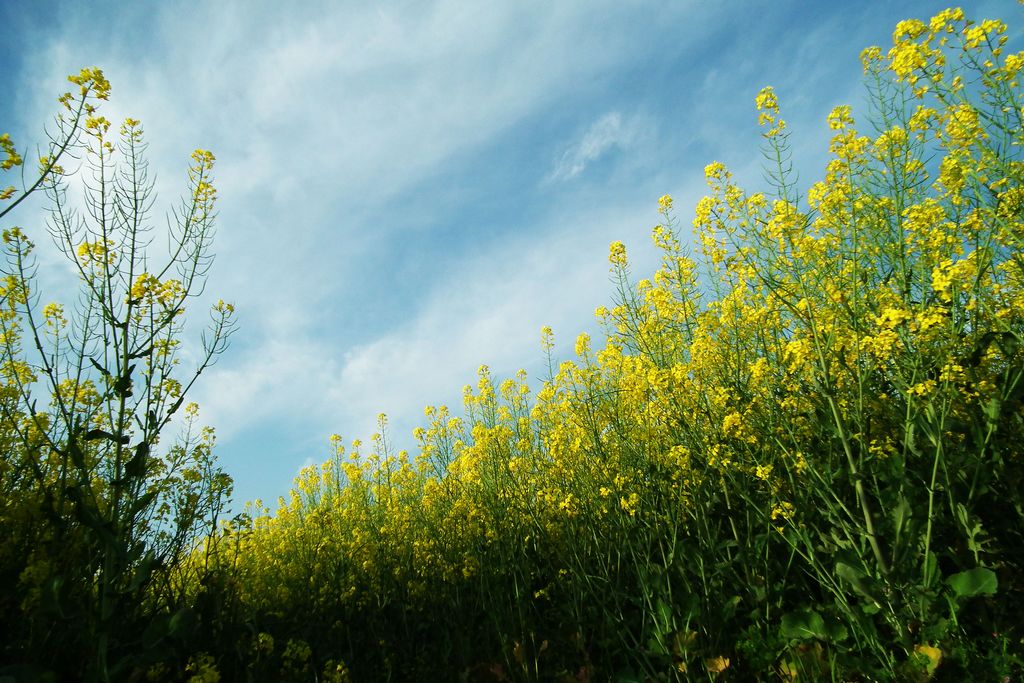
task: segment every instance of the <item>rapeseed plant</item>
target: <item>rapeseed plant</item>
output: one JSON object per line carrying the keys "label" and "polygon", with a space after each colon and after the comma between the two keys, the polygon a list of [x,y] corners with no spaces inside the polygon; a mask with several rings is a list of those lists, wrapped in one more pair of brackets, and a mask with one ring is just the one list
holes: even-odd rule
{"label": "rapeseed plant", "polygon": [[[169,669],[160,665],[190,632],[194,614],[181,589],[196,542],[211,538],[231,491],[231,479],[215,465],[213,430],[197,425],[198,406],[184,402],[191,385],[225,348],[233,327],[231,306],[219,302],[192,373],[183,370],[178,347],[186,308],[203,288],[213,231],[213,154],[197,149],[188,172],[188,191],[170,224],[170,252],[162,263],[148,247],[153,238],[147,225],[152,193],[141,123],[127,118],[118,132],[97,110],[111,89],[101,70],[92,67],[69,77],[77,92],[64,94],[48,154],[39,159],[37,179],[0,191],[3,217],[40,188],[48,196],[50,237],[72,265],[81,290],[76,306],[53,301],[39,307],[32,230],[12,227],[3,230],[4,263],[0,287],[0,524],[6,533],[0,548],[1,677],[31,680],[120,680]],[[72,177],[58,163],[75,158],[86,176],[81,214],[67,199]],[[184,666],[200,680],[219,679],[212,655],[200,653]],[[25,163],[6,134],[0,140],[6,158],[0,164],[3,172]],[[179,413],[185,417],[181,439],[166,439],[165,428]]]}
{"label": "rapeseed plant", "polygon": [[304,644],[272,656],[299,680],[295,662],[355,679],[572,680],[866,680],[993,679],[1022,673],[1022,455],[1024,432],[1024,220],[1024,103],[1018,81],[1024,54],[1007,54],[1007,28],[999,21],[970,22],[959,8],[897,25],[891,49],[868,48],[862,55],[870,101],[864,128],[845,105],[828,115],[830,157],[821,180],[801,194],[792,170],[790,136],[781,96],[767,87],[754,98],[766,162],[766,189],[749,194],[717,161],[704,168],[710,193],[695,206],[691,241],[668,194],[657,200],[660,222],[651,232],[662,262],[652,277],[634,281],[626,248],[616,240],[608,250],[615,300],[595,311],[607,334],[602,343],[580,335],[573,359],[554,362],[552,330],[541,330],[550,375],[534,389],[523,375],[497,382],[485,366],[464,393],[463,417],[442,406],[426,409],[427,425],[415,431],[417,453],[393,452],[384,417],[369,447],[332,438],[332,459],[303,473],[276,511],[255,504],[202,559],[227,571],[245,620],[272,641]]}

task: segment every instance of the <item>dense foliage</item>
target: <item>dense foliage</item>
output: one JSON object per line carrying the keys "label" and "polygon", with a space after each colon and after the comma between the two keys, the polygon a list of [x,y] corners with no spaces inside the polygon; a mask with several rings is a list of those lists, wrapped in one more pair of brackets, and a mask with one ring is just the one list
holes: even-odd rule
{"label": "dense foliage", "polygon": [[[950,9],[926,22],[901,21],[888,51],[870,48],[862,54],[870,103],[866,127],[856,128],[850,107],[837,107],[828,118],[833,134],[824,178],[801,195],[791,171],[789,131],[770,87],[756,97],[764,138],[767,192],[746,193],[719,162],[705,168],[710,192],[696,207],[693,256],[669,195],[658,201],[663,220],[652,232],[663,261],[651,278],[633,281],[623,244],[610,245],[615,302],[596,311],[608,334],[600,348],[581,335],[574,360],[555,363],[550,329],[543,334],[551,374],[534,394],[524,376],[496,382],[485,367],[465,393],[465,415],[429,407],[415,454],[393,449],[383,418],[370,446],[333,437],[334,458],[305,470],[275,512],[256,502],[184,555],[171,557],[174,607],[154,580],[134,606],[164,626],[146,645],[164,657],[133,665],[151,679],[226,680],[994,680],[1024,674],[1024,519],[1024,158],[1023,53],[1006,53],[1006,27],[999,21],[972,22]],[[79,432],[65,430],[33,450],[23,413],[5,411],[9,462],[48,456],[75,474],[68,445]],[[12,480],[4,464],[4,514],[18,530],[54,500],[39,498],[51,474]],[[34,542],[26,530],[22,547],[5,539],[3,572],[28,572]],[[88,524],[66,514],[62,533],[79,533],[85,558],[96,543]],[[79,575],[74,586],[94,599],[103,585]],[[33,641],[17,641],[4,652],[32,652]],[[5,301],[25,303],[9,286]],[[112,474],[102,491],[119,491]],[[115,381],[100,397],[118,397]],[[128,427],[99,424],[116,435]],[[110,446],[96,460],[111,463]]]}

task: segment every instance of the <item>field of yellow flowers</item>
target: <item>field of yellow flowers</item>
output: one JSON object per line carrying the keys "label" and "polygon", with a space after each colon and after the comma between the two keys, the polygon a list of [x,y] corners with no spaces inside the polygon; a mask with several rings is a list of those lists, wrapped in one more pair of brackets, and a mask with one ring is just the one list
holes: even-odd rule
{"label": "field of yellow flowers", "polygon": [[859,128],[849,107],[837,107],[828,118],[833,135],[824,179],[801,191],[790,173],[789,131],[771,87],[756,96],[767,161],[765,192],[747,193],[718,162],[704,169],[711,192],[696,206],[693,240],[667,194],[658,201],[663,221],[652,230],[663,261],[651,278],[633,281],[623,244],[610,245],[615,302],[596,311],[608,334],[600,347],[581,335],[574,360],[550,363],[550,376],[535,392],[522,376],[498,381],[482,366],[476,386],[466,386],[463,415],[428,407],[415,454],[394,450],[383,417],[370,445],[334,440],[335,458],[303,472],[278,511],[255,505],[193,559],[232,578],[238,608],[250,625],[245,666],[257,679],[285,670],[297,680],[514,680],[991,680],[1022,671],[1024,410],[1024,122],[1019,78],[1024,55],[1005,53],[1006,26],[998,21],[970,22],[960,10],[946,10],[927,22],[902,21],[888,50],[869,48],[862,53],[871,108]]}
{"label": "field of yellow flowers", "polygon": [[748,193],[719,162],[705,167],[709,193],[684,220],[668,194],[657,201],[662,219],[652,232],[662,263],[649,278],[634,280],[623,244],[610,244],[613,302],[596,310],[607,339],[577,338],[574,360],[552,359],[552,331],[541,332],[551,371],[540,387],[493,377],[485,366],[465,392],[463,412],[429,406],[414,453],[394,449],[382,414],[379,432],[366,444],[333,437],[334,458],[303,471],[276,511],[257,502],[209,535],[174,570],[166,588],[186,597],[187,607],[151,617],[165,625],[152,642],[172,655],[138,675],[199,680],[734,681],[1015,680],[1024,674],[1024,195],[1024,100],[1019,81],[1024,54],[1006,51],[1007,27],[997,20],[972,22],[956,9],[896,26],[891,47],[861,53],[870,105],[858,124],[849,106],[830,114],[830,156],[821,181],[801,189],[791,170],[790,130],[771,87],[755,97],[767,163],[765,190]]}

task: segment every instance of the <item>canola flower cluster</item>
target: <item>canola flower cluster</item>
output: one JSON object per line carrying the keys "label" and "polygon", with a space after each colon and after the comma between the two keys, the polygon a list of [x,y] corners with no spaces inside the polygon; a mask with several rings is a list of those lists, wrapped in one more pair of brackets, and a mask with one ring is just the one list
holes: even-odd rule
{"label": "canola flower cluster", "polygon": [[[631,280],[625,244],[613,241],[608,256],[617,299],[595,311],[608,334],[599,347],[582,334],[573,359],[554,364],[552,330],[541,333],[552,375],[534,392],[523,373],[499,382],[482,366],[476,384],[466,387],[462,417],[443,406],[428,408],[413,454],[391,446],[384,415],[369,447],[332,436],[332,458],[305,469],[275,511],[257,501],[192,557],[195,572],[214,566],[235,576],[239,602],[264,631],[249,639],[254,665],[276,656],[292,671],[411,677],[437,671],[439,653],[461,674],[488,666],[498,680],[605,679],[627,672],[660,680],[729,676],[816,680],[827,675],[927,681],[939,667],[1020,665],[1021,632],[1009,615],[1021,585],[1021,498],[1024,372],[1024,158],[1024,102],[1019,85],[1024,53],[1007,54],[1007,28],[999,21],[972,22],[956,9],[897,25],[890,51],[870,47],[862,56],[873,109],[870,135],[857,128],[850,106],[837,107],[828,117],[831,156],[823,177],[800,198],[788,168],[790,132],[777,94],[768,87],[755,97],[771,188],[748,194],[720,162],[704,169],[710,192],[695,208],[693,254],[669,194],[657,200],[662,222],[651,231],[662,262],[650,279]],[[1009,602],[971,627],[966,605],[997,592]],[[1002,632],[1000,645],[987,650],[973,640],[984,630]]]}

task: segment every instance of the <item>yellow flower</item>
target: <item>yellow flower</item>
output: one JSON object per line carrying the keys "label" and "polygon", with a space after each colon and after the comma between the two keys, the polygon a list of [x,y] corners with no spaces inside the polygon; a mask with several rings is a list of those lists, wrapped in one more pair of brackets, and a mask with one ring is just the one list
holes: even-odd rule
{"label": "yellow flower", "polygon": [[716,161],[707,165],[704,170],[705,177],[710,180],[712,179],[721,180],[727,173],[724,164]]}
{"label": "yellow flower", "polygon": [[932,288],[942,301],[949,302],[951,299],[950,289],[953,281],[951,270],[952,266],[952,262],[948,259],[941,264],[932,269]]}
{"label": "yellow flower", "polygon": [[929,379],[914,385],[907,389],[907,394],[913,396],[918,396],[923,397],[932,394],[937,386],[935,380]]}
{"label": "yellow flower", "polygon": [[908,40],[915,40],[927,31],[927,27],[922,21],[915,19],[899,21],[893,33],[893,38],[894,44]]}
{"label": "yellow flower", "polygon": [[773,506],[771,513],[771,518],[773,521],[782,520],[788,520],[792,518],[795,509],[792,503],[786,501],[782,501]]}
{"label": "yellow flower", "polygon": [[980,25],[966,26],[963,31],[965,49],[976,49],[984,42],[988,41],[994,36],[1003,34],[1006,30],[1006,25],[1000,21],[996,20],[984,20]]}
{"label": "yellow flower", "polygon": [[882,60],[882,54],[880,48],[877,46],[871,46],[862,50],[860,57],[863,67],[866,71]]}
{"label": "yellow flower", "polygon": [[215,157],[209,150],[197,149],[192,153],[191,157],[196,164],[202,168],[209,169],[215,161]]}
{"label": "yellow flower", "polygon": [[110,240],[104,240],[106,241],[84,242],[78,246],[77,253],[79,259],[83,266],[106,264],[110,265],[114,263],[117,257],[117,253],[114,249],[114,243]]}
{"label": "yellow flower", "polygon": [[564,512],[566,512],[570,517],[574,515],[575,511],[574,498],[572,493],[569,493],[559,504],[559,509]]}
{"label": "yellow flower", "polygon": [[742,431],[742,417],[738,412],[733,412],[726,415],[723,420],[722,427],[722,432],[728,436],[738,436]]}
{"label": "yellow flower", "polygon": [[1005,57],[1004,64],[1004,70],[1011,76],[1016,75],[1024,66],[1024,52],[1010,53]]}
{"label": "yellow flower", "polygon": [[833,130],[841,130],[854,124],[851,113],[851,109],[849,105],[841,105],[834,108],[828,116],[829,127]]}
{"label": "yellow flower", "polygon": [[577,356],[584,356],[590,350],[590,339],[589,335],[585,333],[581,333],[577,338],[575,346],[575,352]]}
{"label": "yellow flower", "polygon": [[613,266],[620,267],[625,267],[627,264],[627,258],[625,246],[621,241],[615,241],[610,244],[609,251],[609,261]]}
{"label": "yellow flower", "polygon": [[891,308],[887,308],[881,315],[876,318],[876,322],[881,328],[890,330],[895,328],[908,320],[912,319],[913,315],[908,311],[904,309]]}
{"label": "yellow flower", "polygon": [[949,112],[944,132],[950,141],[956,147],[967,147],[988,137],[981,125],[977,110],[968,104],[960,104]]}
{"label": "yellow flower", "polygon": [[718,657],[710,658],[705,660],[705,667],[710,674],[718,674],[726,670],[730,665],[730,659],[725,657],[720,656]]}
{"label": "yellow flower", "polygon": [[941,649],[928,645],[920,644],[915,646],[914,651],[916,656],[923,661],[926,669],[929,675],[934,674],[943,658],[943,653]]}
{"label": "yellow flower", "polygon": [[636,515],[639,498],[638,494],[634,492],[627,497],[625,496],[620,497],[620,508],[629,514],[631,517]]}
{"label": "yellow flower", "polygon": [[541,329],[541,340],[542,348],[546,351],[552,351],[554,344],[553,329],[549,326],[543,326]]}
{"label": "yellow flower", "polygon": [[764,111],[776,114],[779,112],[778,100],[771,85],[761,89],[755,99],[756,107],[758,111]]}
{"label": "yellow flower", "polygon": [[102,116],[88,116],[83,127],[88,131],[93,131],[96,135],[101,136],[107,132],[111,124],[109,120]]}
{"label": "yellow flower", "polygon": [[950,24],[956,21],[964,21],[964,14],[961,8],[944,9],[936,15],[932,17],[929,23],[929,30],[931,34],[946,33],[952,32],[953,28]]}
{"label": "yellow flower", "polygon": [[942,369],[940,373],[940,381],[947,383],[956,383],[962,381],[964,377],[964,369],[962,365],[955,363],[947,363]]}
{"label": "yellow flower", "polygon": [[918,312],[916,319],[918,328],[921,332],[925,332],[943,325],[947,320],[947,312],[941,307],[934,306]]}
{"label": "yellow flower", "polygon": [[23,162],[22,157],[18,153],[8,133],[0,134],[0,149],[5,153],[6,158],[0,161],[0,168],[7,170],[15,166],[20,166]]}
{"label": "yellow flower", "polygon": [[160,385],[160,389],[163,393],[172,398],[176,398],[180,396],[182,388],[180,382],[172,378],[165,378]]}
{"label": "yellow flower", "polygon": [[91,90],[97,99],[106,100],[108,98],[111,87],[109,82],[104,76],[102,70],[96,67],[90,68],[83,68],[78,75],[69,75],[67,81],[81,86],[81,93],[84,97]]}
{"label": "yellow flower", "polygon": [[52,302],[46,305],[43,310],[43,315],[47,325],[56,328],[61,328],[67,325],[67,321],[64,315],[64,310],[62,305],[58,303]]}

